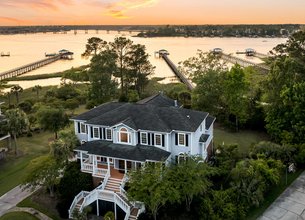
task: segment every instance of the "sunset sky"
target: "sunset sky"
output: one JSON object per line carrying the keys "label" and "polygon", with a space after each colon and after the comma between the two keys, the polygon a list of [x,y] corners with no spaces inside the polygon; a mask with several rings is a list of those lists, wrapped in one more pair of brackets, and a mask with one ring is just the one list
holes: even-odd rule
{"label": "sunset sky", "polygon": [[69,25],[86,24],[99,24],[103,25],[112,24],[260,24],[283,23],[298,23],[305,24],[305,0],[0,0],[0,25],[48,25],[65,24]]}

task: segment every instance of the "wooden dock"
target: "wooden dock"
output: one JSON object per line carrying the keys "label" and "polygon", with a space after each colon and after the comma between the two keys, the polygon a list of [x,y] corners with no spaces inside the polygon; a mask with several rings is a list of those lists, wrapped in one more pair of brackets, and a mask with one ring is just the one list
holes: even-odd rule
{"label": "wooden dock", "polygon": [[257,68],[265,72],[268,71],[270,71],[270,67],[269,67],[263,63],[255,63],[248,60],[233,56],[229,54],[221,53],[220,55],[222,59],[230,63],[237,64],[244,67],[252,66]]}
{"label": "wooden dock", "polygon": [[163,58],[173,72],[178,78],[179,80],[187,86],[189,90],[193,90],[194,89],[194,85],[190,82],[184,74],[180,72],[173,62],[168,58],[167,54],[161,54],[160,56]]}
{"label": "wooden dock", "polygon": [[257,52],[255,52],[254,56],[261,59],[267,58],[270,57],[266,54],[261,53]]}
{"label": "wooden dock", "polygon": [[69,59],[69,55],[70,56],[74,53],[70,52],[66,52],[68,53],[61,53],[51,57],[44,59],[16,68],[0,73],[0,80],[4,80],[9,78],[16,77],[31,71],[46,65],[54,62],[61,59]]}

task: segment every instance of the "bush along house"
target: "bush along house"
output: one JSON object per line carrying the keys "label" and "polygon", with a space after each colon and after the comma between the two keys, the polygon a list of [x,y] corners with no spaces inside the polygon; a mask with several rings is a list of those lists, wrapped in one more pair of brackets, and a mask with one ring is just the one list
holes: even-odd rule
{"label": "bush along house", "polygon": [[140,169],[146,162],[177,162],[187,155],[196,155],[201,157],[204,161],[211,155],[213,143],[213,125],[215,118],[207,113],[183,108],[178,105],[177,101],[171,99],[162,94],[158,94],[135,103],[110,102],[103,104],[73,118],[76,134],[82,144],[76,148],[77,159],[81,162],[81,172],[91,173],[93,178],[101,184],[91,192],[82,191],[75,198],[69,210],[69,217],[72,218],[72,214],[75,209],[82,211],[85,206],[96,203],[97,215],[99,215],[99,209],[100,201],[113,202],[115,215],[117,220],[117,212],[124,213],[124,219],[137,219],[138,215],[146,209],[141,202],[132,202],[128,201],[124,187],[127,180],[127,173],[132,169]]}

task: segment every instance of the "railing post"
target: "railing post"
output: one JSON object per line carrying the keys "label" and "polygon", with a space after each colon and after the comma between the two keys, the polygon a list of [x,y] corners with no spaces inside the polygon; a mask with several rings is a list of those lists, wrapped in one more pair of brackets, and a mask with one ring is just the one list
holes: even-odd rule
{"label": "railing post", "polygon": [[116,203],[116,197],[114,197],[114,202],[115,200],[114,204],[115,218],[115,220],[117,220],[117,216]]}

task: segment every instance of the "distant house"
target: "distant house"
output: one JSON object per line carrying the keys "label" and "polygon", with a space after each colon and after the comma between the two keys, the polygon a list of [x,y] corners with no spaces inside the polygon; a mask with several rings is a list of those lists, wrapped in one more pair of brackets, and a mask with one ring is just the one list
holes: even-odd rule
{"label": "distant house", "polygon": [[134,103],[110,102],[99,106],[73,118],[76,135],[83,144],[76,149],[78,159],[80,160],[82,172],[91,173],[94,178],[101,182],[101,185],[91,192],[82,192],[76,196],[70,208],[70,217],[75,208],[82,210],[82,208],[94,202],[98,205],[100,200],[115,203],[114,207],[118,207],[125,212],[125,219],[136,219],[140,212],[144,211],[144,206],[140,203],[133,204],[128,201],[123,188],[126,181],[126,173],[132,169],[140,169],[145,163],[152,162],[163,162],[168,163],[173,162],[177,163],[187,155],[197,155],[206,161],[211,154],[213,143],[213,125],[215,118],[207,113],[183,108],[175,101],[161,94],[159,94]]}

